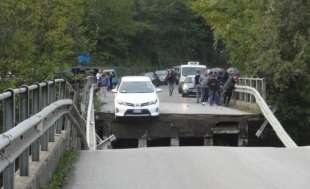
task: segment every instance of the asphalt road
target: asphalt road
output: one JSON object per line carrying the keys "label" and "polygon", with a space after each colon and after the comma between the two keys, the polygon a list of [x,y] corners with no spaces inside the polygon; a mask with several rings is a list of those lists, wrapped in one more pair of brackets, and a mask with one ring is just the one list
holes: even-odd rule
{"label": "asphalt road", "polygon": [[66,189],[164,189],[308,189],[310,185],[310,148],[296,148],[292,149],[284,148],[260,148],[216,147],[163,147],[159,148],[147,148],[99,151],[95,152],[90,152],[82,151],[73,171],[73,172]]}
{"label": "asphalt road", "polygon": [[[224,115],[248,115],[252,113],[232,108],[221,106],[213,106],[198,104],[196,103],[196,99],[192,97],[182,97],[179,93],[178,95],[177,86],[176,87],[173,96],[169,96],[168,90],[167,86],[160,86],[163,90],[163,92],[159,93],[160,103],[160,113],[163,114],[201,114]],[[107,93],[106,96],[102,93],[97,93],[103,103],[102,108],[101,106],[101,111],[107,113],[114,113],[114,104],[113,100],[114,98],[114,94],[110,92]]]}

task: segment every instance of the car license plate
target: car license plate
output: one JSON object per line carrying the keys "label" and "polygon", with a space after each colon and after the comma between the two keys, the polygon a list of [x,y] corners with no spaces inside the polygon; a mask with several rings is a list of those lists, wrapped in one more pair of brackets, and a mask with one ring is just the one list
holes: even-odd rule
{"label": "car license plate", "polygon": [[139,109],[135,109],[134,108],[133,113],[140,113],[143,112]]}

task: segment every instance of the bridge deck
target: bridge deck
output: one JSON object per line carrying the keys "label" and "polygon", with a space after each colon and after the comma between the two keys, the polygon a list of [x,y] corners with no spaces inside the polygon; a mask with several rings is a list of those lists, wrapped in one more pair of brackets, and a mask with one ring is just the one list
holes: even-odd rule
{"label": "bridge deck", "polygon": [[[159,93],[160,103],[160,110],[161,114],[200,114],[205,115],[203,114],[218,115],[234,115],[239,116],[246,115],[250,115],[253,113],[242,111],[237,109],[221,106],[213,106],[197,104],[195,98],[188,97],[184,98],[179,95],[176,90],[174,94],[171,98],[168,94],[168,90],[166,86],[162,86],[163,92]],[[103,104],[101,108],[101,112],[108,113],[114,113],[114,95],[109,92],[105,97],[100,93],[98,93]]]}
{"label": "bridge deck", "polygon": [[214,189],[260,189],[264,188],[273,189],[290,189],[294,188],[303,189],[309,188],[310,168],[309,170],[310,154],[310,148],[296,148],[292,149],[278,148],[239,148],[217,147],[162,147],[160,148],[146,148],[119,150],[109,150],[93,152],[81,152],[79,159],[76,163],[72,176],[68,184],[65,188],[70,189],[81,189],[90,188],[97,189],[101,188],[110,189],[197,189],[203,188]]}

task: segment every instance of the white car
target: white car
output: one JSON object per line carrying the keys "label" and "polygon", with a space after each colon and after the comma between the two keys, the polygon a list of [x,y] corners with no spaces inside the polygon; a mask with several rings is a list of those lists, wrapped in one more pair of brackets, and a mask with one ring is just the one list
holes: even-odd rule
{"label": "white car", "polygon": [[157,93],[162,91],[161,89],[157,89],[152,83],[149,77],[145,76],[128,76],[126,77],[122,77],[118,88],[112,90],[115,95],[114,101],[115,107],[115,118],[122,117],[136,117],[138,116],[143,117],[150,116],[154,117],[159,116],[160,112],[159,105],[159,99]]}
{"label": "white car", "polygon": [[195,87],[195,77],[193,76],[187,76],[183,82],[181,88],[181,92],[183,97],[190,95],[192,95],[196,94],[197,90]]}

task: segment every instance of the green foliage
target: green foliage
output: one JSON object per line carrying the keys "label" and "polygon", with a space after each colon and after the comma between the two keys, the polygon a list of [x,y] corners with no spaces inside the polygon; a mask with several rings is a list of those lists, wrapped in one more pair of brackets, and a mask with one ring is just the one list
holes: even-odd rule
{"label": "green foliage", "polygon": [[86,25],[88,25],[88,33],[92,40],[96,45],[92,52],[96,59],[97,63],[104,63],[109,65],[120,66],[125,68],[132,67],[136,69],[143,68],[144,70],[148,68],[157,69],[179,64],[189,60],[197,60],[209,65],[225,64],[225,57],[220,56],[220,50],[215,50],[213,46],[213,36],[211,31],[202,18],[191,10],[186,4],[184,0],[174,1],[176,0],[130,0],[108,1],[97,1],[93,0],[89,2],[88,15]]}
{"label": "green foliage", "polygon": [[81,24],[84,13],[82,8],[84,0],[73,0],[69,1],[57,0],[35,0],[31,1],[27,0],[0,0],[0,65],[1,69],[0,74],[0,89],[9,87],[13,87],[22,83],[53,78],[55,73],[60,72],[66,64],[72,63],[76,52],[86,50],[88,45],[88,41],[83,35],[84,29]]}
{"label": "green foliage", "polygon": [[76,159],[78,155],[78,152],[74,150],[69,150],[67,151],[66,151],[60,160],[60,161],[57,168],[53,174],[51,179],[47,185],[42,188],[43,189],[61,189],[65,185],[68,178],[68,174],[72,168],[73,166],[73,164]]}
{"label": "green foliage", "polygon": [[264,0],[235,0],[231,1],[219,0],[192,0],[191,3],[192,8],[204,17],[213,30],[217,40],[223,40],[229,57],[230,63],[241,68],[249,75],[265,77],[268,83],[269,102],[278,106],[280,110],[278,116],[296,140],[301,144],[309,143],[309,132],[303,132],[309,130],[310,122],[310,85],[309,34],[310,6],[309,1],[301,0],[274,0],[270,1]]}

